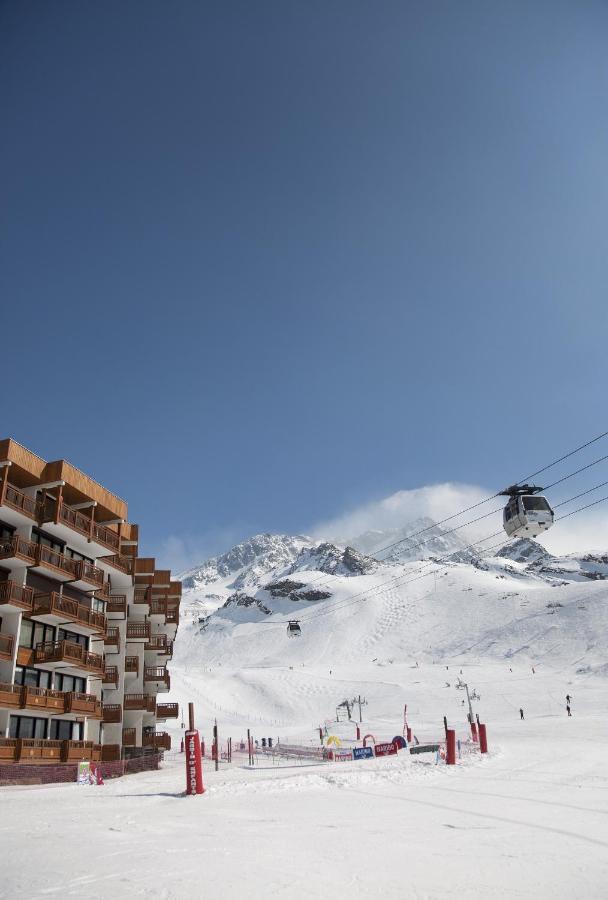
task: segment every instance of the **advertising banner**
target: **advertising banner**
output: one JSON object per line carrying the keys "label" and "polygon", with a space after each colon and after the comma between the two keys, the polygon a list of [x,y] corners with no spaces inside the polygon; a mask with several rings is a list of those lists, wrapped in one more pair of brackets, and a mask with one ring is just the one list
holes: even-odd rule
{"label": "advertising banner", "polygon": [[87,785],[91,784],[90,771],[90,761],[81,761],[78,763],[77,774],[77,784],[82,785]]}
{"label": "advertising banner", "polygon": [[339,749],[333,751],[333,757],[334,761],[339,762],[349,761],[353,759],[353,752],[350,750],[337,750]]}
{"label": "advertising banner", "polygon": [[204,793],[202,770],[202,762],[199,732],[195,730],[193,731],[187,731],[185,737],[185,751],[187,775],[186,791],[188,795],[200,794]]}
{"label": "advertising banner", "polygon": [[376,757],[392,755],[397,755],[397,747],[392,743],[381,743],[375,745],[375,753]]}
{"label": "advertising banner", "polygon": [[353,748],[353,757],[355,760],[373,758],[374,752],[372,747],[362,747],[358,748]]}

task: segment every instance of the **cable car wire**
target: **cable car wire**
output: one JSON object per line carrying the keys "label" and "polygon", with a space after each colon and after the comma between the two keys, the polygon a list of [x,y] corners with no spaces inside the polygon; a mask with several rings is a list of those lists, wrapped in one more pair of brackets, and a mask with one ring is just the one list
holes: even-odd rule
{"label": "cable car wire", "polygon": [[[455,551],[442,558],[431,560],[417,570],[401,574],[364,591],[338,601],[329,608],[302,614],[298,621],[304,622],[339,611],[348,606],[371,596],[401,582],[407,584],[429,576],[432,572],[420,573],[431,565],[437,565],[449,561],[452,556],[461,551]],[[556,521],[561,521],[585,510],[608,500],[608,495],[576,509],[571,512],[557,518]],[[470,543],[467,547],[474,547],[505,533],[501,529],[474,542]],[[558,506],[564,505],[603,486],[607,482],[603,482],[584,492],[561,502]],[[482,551],[487,553],[510,542],[503,540]],[[277,623],[268,622],[258,624],[266,624],[272,627],[284,627],[285,622]]]}

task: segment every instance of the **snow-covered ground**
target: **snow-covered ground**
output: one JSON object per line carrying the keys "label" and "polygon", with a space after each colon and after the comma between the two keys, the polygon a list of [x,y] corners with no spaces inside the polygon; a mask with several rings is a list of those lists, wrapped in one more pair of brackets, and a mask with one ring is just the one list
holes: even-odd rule
{"label": "snow-covered ground", "polygon": [[[474,691],[474,710],[487,725],[491,754],[471,754],[449,769],[430,755],[334,763],[300,764],[261,756],[252,770],[238,754],[217,773],[205,762],[205,796],[186,798],[180,722],[167,723],[175,746],[161,771],[130,776],[96,787],[62,786],[0,789],[2,868],[0,897],[187,898],[464,897],[605,898],[608,873],[608,772],[606,768],[608,685],[608,561],[606,557],[555,557],[530,542],[511,543],[500,555],[480,557],[461,551],[449,561],[377,562],[330,545],[302,546],[303,539],[261,536],[194,572],[189,590],[192,615],[181,623],[171,668],[171,699],[195,702],[197,725],[208,743],[215,718],[223,741],[232,736],[235,746],[251,727],[254,738],[319,746],[318,726],[346,739],[355,735],[354,723],[333,723],[337,704],[362,695],[363,731],[385,741],[402,732],[404,703],[415,735],[420,741],[441,739],[444,714],[463,739],[467,732],[462,680]],[[302,637],[288,639],[285,623],[296,617],[302,624]],[[572,718],[566,717],[565,695],[572,695]]]}
{"label": "snow-covered ground", "polygon": [[[2,897],[219,897],[463,897],[604,898],[608,873],[608,773],[605,768],[607,691],[601,677],[573,673],[543,662],[533,675],[528,664],[471,661],[443,664],[338,665],[331,676],[324,666],[251,670],[252,682],[261,699],[250,724],[256,735],[282,736],[285,730],[313,738],[310,703],[302,705],[303,718],[284,727],[273,723],[283,714],[269,701],[279,682],[302,698],[319,698],[323,709],[343,695],[365,694],[365,726],[380,739],[400,732],[402,704],[408,702],[408,716],[419,738],[439,736],[443,714],[465,734],[462,692],[453,686],[460,672],[482,697],[475,707],[487,723],[491,753],[483,759],[476,755],[449,769],[431,756],[391,758],[338,764],[274,766],[266,760],[250,771],[239,760],[215,773],[209,761],[205,765],[206,795],[194,798],[182,797],[185,780],[183,757],[172,752],[162,771],[130,776],[96,787],[61,786],[1,789]],[[203,702],[220,684],[213,676],[206,684],[192,669],[188,674],[175,672],[179,692],[195,699],[199,725],[208,738],[211,716],[217,715],[221,733],[238,738],[246,726],[235,715]],[[565,717],[564,694],[573,695],[573,718]],[[525,721],[519,721],[519,706],[525,708]]]}

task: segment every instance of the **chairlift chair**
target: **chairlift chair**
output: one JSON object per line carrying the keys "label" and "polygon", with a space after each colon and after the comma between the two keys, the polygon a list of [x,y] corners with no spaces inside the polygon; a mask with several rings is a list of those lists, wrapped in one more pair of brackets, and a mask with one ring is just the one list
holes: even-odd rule
{"label": "chairlift chair", "polygon": [[512,485],[499,493],[510,498],[503,512],[503,527],[509,537],[534,537],[550,528],[554,522],[554,513],[546,498],[539,495],[543,488],[533,485],[526,484],[522,485]]}

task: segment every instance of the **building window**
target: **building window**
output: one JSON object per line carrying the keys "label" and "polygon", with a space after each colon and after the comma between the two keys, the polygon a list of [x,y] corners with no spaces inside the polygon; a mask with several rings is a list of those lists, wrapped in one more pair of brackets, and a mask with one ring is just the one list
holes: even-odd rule
{"label": "building window", "polygon": [[63,553],[65,544],[56,540],[44,533],[34,528],[32,532],[31,540],[39,545],[49,547],[53,552]]}
{"label": "building window", "polygon": [[27,619],[23,619],[21,625],[19,637],[19,646],[31,649],[35,648],[38,643],[55,641],[55,629],[53,626],[40,623]]}
{"label": "building window", "polygon": [[31,687],[44,688],[48,689],[51,685],[51,673],[43,670],[39,670],[29,667],[22,667],[18,666],[15,670],[14,684],[25,685]]}
{"label": "building window", "polygon": [[9,732],[11,738],[38,739],[46,739],[47,720],[40,718],[25,716],[10,716],[10,723]]}
{"label": "building window", "polygon": [[49,737],[53,740],[82,740],[82,734],[83,724],[66,720],[55,719],[51,719],[50,724]]}
{"label": "building window", "polygon": [[59,627],[57,638],[58,642],[63,640],[80,645],[86,649],[88,649],[88,638],[84,635],[78,634]]}
{"label": "building window", "polygon": [[81,554],[66,545],[63,550],[64,555],[77,561],[86,561],[89,563],[94,564],[94,560],[85,556]]}
{"label": "building window", "polygon": [[66,692],[86,693],[86,678],[81,677],[57,673],[55,677],[55,689]]}

